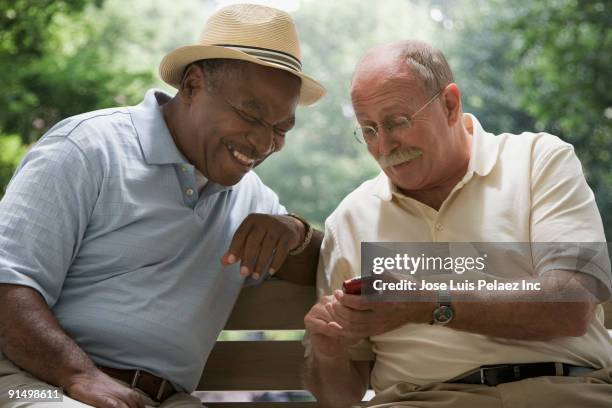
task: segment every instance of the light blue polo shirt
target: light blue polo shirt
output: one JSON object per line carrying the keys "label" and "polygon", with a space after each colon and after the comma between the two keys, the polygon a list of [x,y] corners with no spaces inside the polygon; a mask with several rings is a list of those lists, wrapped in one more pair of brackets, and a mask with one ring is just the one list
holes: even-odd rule
{"label": "light blue polo shirt", "polygon": [[155,97],[155,90],[149,90],[141,104],[133,107],[101,110],[69,118],[56,125],[29,151],[17,170],[0,205],[0,282],[26,285],[40,292],[65,330],[97,364],[124,369],[140,368],[172,381],[176,388],[191,392],[196,387],[208,355],[229,314],[243,283],[237,265],[222,267],[219,259],[227,249],[234,232],[246,216],[253,212],[286,214],[277,197],[252,171],[233,187],[224,187],[209,181],[199,195],[192,166],[178,151],[168,130]]}

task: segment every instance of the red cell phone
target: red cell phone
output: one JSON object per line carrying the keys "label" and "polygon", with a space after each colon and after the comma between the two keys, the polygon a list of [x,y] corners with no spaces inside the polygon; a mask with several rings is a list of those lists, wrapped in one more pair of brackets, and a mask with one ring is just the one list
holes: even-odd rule
{"label": "red cell phone", "polygon": [[373,291],[372,285],[373,281],[378,278],[375,276],[368,276],[364,277],[357,277],[347,280],[343,282],[343,289],[344,293],[356,295]]}

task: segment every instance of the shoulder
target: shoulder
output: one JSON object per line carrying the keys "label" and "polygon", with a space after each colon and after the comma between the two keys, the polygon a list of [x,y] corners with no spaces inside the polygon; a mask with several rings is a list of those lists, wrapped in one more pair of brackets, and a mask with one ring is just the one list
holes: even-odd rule
{"label": "shoulder", "polygon": [[265,185],[257,174],[253,171],[250,171],[243,176],[243,177],[235,186],[234,184],[233,190],[239,193],[258,194],[265,194],[272,191],[269,187]]}
{"label": "shoulder", "polygon": [[254,171],[250,171],[232,188],[235,197],[254,212],[277,212],[277,208],[279,204],[278,196],[271,188],[266,185]]}
{"label": "shoulder", "polygon": [[99,176],[101,171],[102,161],[108,161],[109,156],[114,156],[121,147],[121,135],[131,135],[135,133],[131,124],[129,113],[126,108],[113,108],[89,112],[64,119],[55,125],[48,131],[43,136],[30,150],[24,159],[24,163],[37,158],[57,162],[70,162],[73,166],[80,162]]}
{"label": "shoulder", "polygon": [[126,136],[137,136],[132,123],[130,113],[127,108],[109,108],[85,113],[64,119],[51,128],[42,138],[55,138],[67,140],[86,150],[89,146],[102,145],[110,140],[119,139]]}
{"label": "shoulder", "polygon": [[56,143],[71,143],[78,147],[88,157],[99,155],[101,151],[107,152],[111,151],[122,150],[128,145],[138,146],[137,134],[132,122],[130,113],[127,108],[110,108],[85,113],[64,119],[49,130],[41,140],[54,139]]}
{"label": "shoulder", "polygon": [[573,151],[573,146],[569,143],[564,141],[557,136],[543,132],[536,133],[530,132],[525,132],[518,134],[513,134],[505,133],[497,136],[502,142],[503,148],[501,153],[505,152],[521,150],[529,153],[533,161],[546,157],[556,152],[566,150]]}
{"label": "shoulder", "polygon": [[74,140],[79,139],[85,133],[94,131],[98,133],[110,132],[117,129],[117,126],[125,125],[131,123],[130,114],[127,108],[109,108],[89,112],[73,116],[65,119],[59,122],[50,129],[45,135],[45,137],[61,137],[70,138]]}

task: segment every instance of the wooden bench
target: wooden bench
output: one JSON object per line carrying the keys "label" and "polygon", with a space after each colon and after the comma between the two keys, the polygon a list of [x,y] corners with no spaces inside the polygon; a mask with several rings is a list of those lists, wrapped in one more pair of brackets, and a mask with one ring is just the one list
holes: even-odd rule
{"label": "wooden bench", "polygon": [[[218,341],[209,358],[198,387],[199,391],[278,391],[302,390],[301,373],[304,351],[300,341],[268,341]],[[314,287],[304,287],[280,281],[270,281],[258,287],[244,288],[225,327],[226,330],[304,330],[303,319],[316,299]],[[316,407],[316,402],[224,402],[220,403],[206,402],[206,406],[213,408],[237,408],[242,407],[271,408],[297,408]],[[612,330],[612,302],[604,304],[606,329]]]}
{"label": "wooden bench", "polygon": [[[304,351],[301,341],[268,341],[218,341],[209,357],[198,388],[201,391],[302,391],[301,372],[304,357]],[[244,287],[224,330],[304,330],[303,318],[316,300],[315,288],[311,286],[302,286],[280,281],[271,281],[256,287]],[[286,407],[297,408],[316,407],[316,402],[278,402],[220,403],[206,402],[206,406],[212,408],[227,408],[250,407],[263,408]]]}

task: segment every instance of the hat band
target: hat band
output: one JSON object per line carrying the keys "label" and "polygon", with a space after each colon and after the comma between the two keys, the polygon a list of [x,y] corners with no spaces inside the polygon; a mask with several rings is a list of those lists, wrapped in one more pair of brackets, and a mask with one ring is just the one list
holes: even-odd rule
{"label": "hat band", "polygon": [[296,58],[291,55],[274,50],[256,47],[249,47],[227,44],[215,44],[215,45],[232,49],[243,52],[256,58],[269,62],[281,65],[297,72],[302,72],[302,67],[301,62]]}

